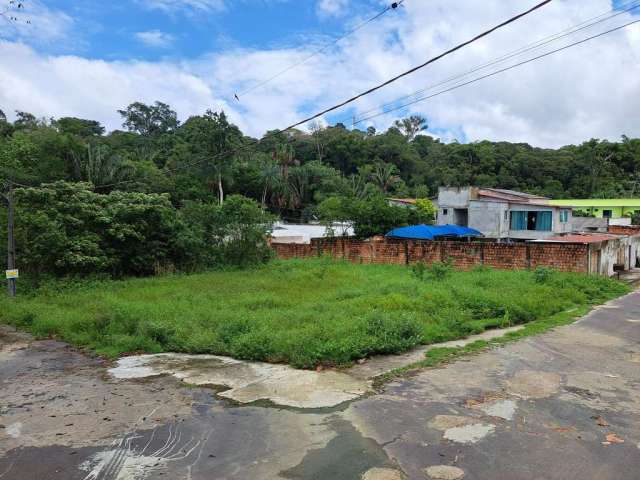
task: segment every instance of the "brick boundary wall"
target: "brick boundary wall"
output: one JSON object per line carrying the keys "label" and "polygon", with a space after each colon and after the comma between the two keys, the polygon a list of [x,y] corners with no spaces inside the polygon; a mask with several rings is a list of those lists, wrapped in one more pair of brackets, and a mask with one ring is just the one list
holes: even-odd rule
{"label": "brick boundary wall", "polygon": [[480,265],[484,265],[499,269],[528,269],[542,266],[569,272],[589,273],[589,246],[585,244],[565,243],[514,243],[510,244],[484,241],[433,241],[403,240],[380,238],[361,240],[349,238],[312,239],[310,244],[297,244],[271,243],[278,258],[282,259],[315,257],[325,255],[358,263],[373,264],[396,264],[405,265],[421,261],[428,264],[450,260],[457,269],[469,269]]}
{"label": "brick boundary wall", "polygon": [[623,235],[628,235],[633,236],[640,235],[640,226],[636,225],[608,225],[608,233]]}

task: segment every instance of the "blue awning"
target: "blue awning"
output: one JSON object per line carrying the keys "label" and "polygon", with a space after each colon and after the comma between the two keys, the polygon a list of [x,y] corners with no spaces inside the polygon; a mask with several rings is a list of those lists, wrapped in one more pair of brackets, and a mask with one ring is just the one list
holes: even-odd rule
{"label": "blue awning", "polygon": [[386,234],[386,237],[393,238],[427,240],[433,240],[439,237],[482,237],[481,232],[471,228],[454,225],[426,225],[422,224],[411,226],[397,228]]}

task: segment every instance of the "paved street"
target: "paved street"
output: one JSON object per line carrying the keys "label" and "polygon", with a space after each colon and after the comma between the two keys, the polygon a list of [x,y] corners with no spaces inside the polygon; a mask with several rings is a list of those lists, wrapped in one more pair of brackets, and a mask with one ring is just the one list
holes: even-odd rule
{"label": "paved street", "polygon": [[0,480],[84,479],[99,480],[191,479],[334,479],[501,479],[515,480],[592,479],[638,480],[640,469],[640,291],[599,308],[573,325],[457,361],[445,367],[426,370],[386,385],[383,391],[329,408],[305,409],[279,406],[265,400],[243,405],[217,396],[214,388],[185,386],[172,376],[117,380],[108,374],[107,365],[54,341],[31,341],[29,337],[4,329],[0,335]]}

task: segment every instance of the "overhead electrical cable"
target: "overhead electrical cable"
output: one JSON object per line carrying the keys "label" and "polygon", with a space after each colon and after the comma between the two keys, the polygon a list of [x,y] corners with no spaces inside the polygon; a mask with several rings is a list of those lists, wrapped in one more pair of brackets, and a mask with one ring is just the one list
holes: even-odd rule
{"label": "overhead electrical cable", "polygon": [[[359,115],[364,116],[370,113],[395,106],[400,101],[415,97],[435,88],[448,84],[494,65],[500,64],[512,58],[523,55],[525,53],[538,50],[545,46],[572,35],[580,31],[587,29],[621,15],[629,12],[640,7],[640,0],[635,0],[620,7],[628,7],[622,10],[620,8],[611,10],[556,33],[531,43],[488,62],[479,65],[462,73],[457,74],[409,94],[399,97],[392,101],[367,110],[359,112]],[[347,117],[340,119],[346,121]]]}
{"label": "overhead electrical cable", "polygon": [[324,52],[331,47],[337,44],[347,37],[355,33],[384,15],[388,12],[396,9],[403,4],[405,0],[401,0],[392,3],[372,17],[359,24],[355,27],[327,43],[323,46],[309,55],[299,61],[292,64],[282,70],[271,76],[246,89],[234,94],[234,97],[239,101],[241,97],[271,82],[284,74],[305,63]]}
{"label": "overhead electrical cable", "polygon": [[640,23],[639,19],[588,37],[526,60],[473,79],[453,86],[451,87],[406,103],[377,114],[357,119],[354,123],[354,125],[392,112],[443,94],[457,89],[462,87],[499,74],[507,71],[570,48],[625,28],[634,24]]}
{"label": "overhead electrical cable", "polygon": [[406,71],[382,83],[344,101],[287,127],[283,131],[289,130],[315,119],[349,104],[386,86],[427,66],[463,48],[468,45],[477,41],[535,11],[550,3],[553,0],[545,0],[529,9],[485,31],[469,40],[459,44],[452,48],[430,59],[425,62]]}
{"label": "overhead electrical cable", "polygon": [[[635,20],[581,40],[519,63],[474,79],[464,83],[458,84],[450,88],[405,104],[391,110],[357,120],[356,124],[391,112],[434,97],[476,82],[533,61],[586,42],[619,30],[640,22],[640,20]],[[210,161],[224,156],[236,154],[261,143],[266,140],[276,135],[284,133],[305,122],[305,121],[296,124],[285,129],[268,134],[259,139],[253,139],[249,142],[239,147],[222,152],[206,159]],[[165,170],[166,173],[174,173],[188,167],[197,165],[203,162],[203,158],[192,162],[187,162],[177,167]],[[101,186],[95,188],[108,188],[117,186],[123,184],[135,182],[137,180],[127,180]],[[290,136],[288,141],[291,141],[296,137]]]}

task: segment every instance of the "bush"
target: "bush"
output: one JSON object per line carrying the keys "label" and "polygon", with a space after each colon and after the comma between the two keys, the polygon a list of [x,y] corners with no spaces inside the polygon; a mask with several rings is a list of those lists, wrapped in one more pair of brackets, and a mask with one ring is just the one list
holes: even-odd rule
{"label": "bush", "polygon": [[439,281],[445,279],[449,275],[450,275],[453,270],[452,264],[449,262],[435,262],[428,267],[429,274],[432,278]]}
{"label": "bush", "polygon": [[543,284],[549,283],[552,278],[554,274],[554,270],[546,267],[537,267],[534,272],[534,278],[536,283]]}
{"label": "bush", "polygon": [[263,263],[271,258],[272,252],[266,240],[274,218],[262,210],[255,201],[239,196],[230,196],[222,206],[189,201],[180,211],[171,204],[168,195],[137,193],[115,191],[106,195],[95,193],[90,184],[58,182],[35,188],[17,189],[16,242],[20,250],[20,267],[39,284],[48,275],[71,277],[75,275],[98,277],[102,274],[115,277],[151,275],[158,272],[171,272],[176,269],[187,271],[220,266],[245,266]]}
{"label": "bush", "polygon": [[419,280],[423,280],[426,272],[427,268],[424,262],[418,262],[414,264],[413,265],[411,269],[412,274]]}
{"label": "bush", "polygon": [[331,197],[320,204],[319,212],[324,223],[328,225],[338,221],[350,221],[353,225],[355,235],[359,238],[368,238],[376,235],[385,234],[397,227],[407,225],[412,211],[404,207],[390,205],[386,198],[380,194],[374,194],[362,199],[343,197]]}

